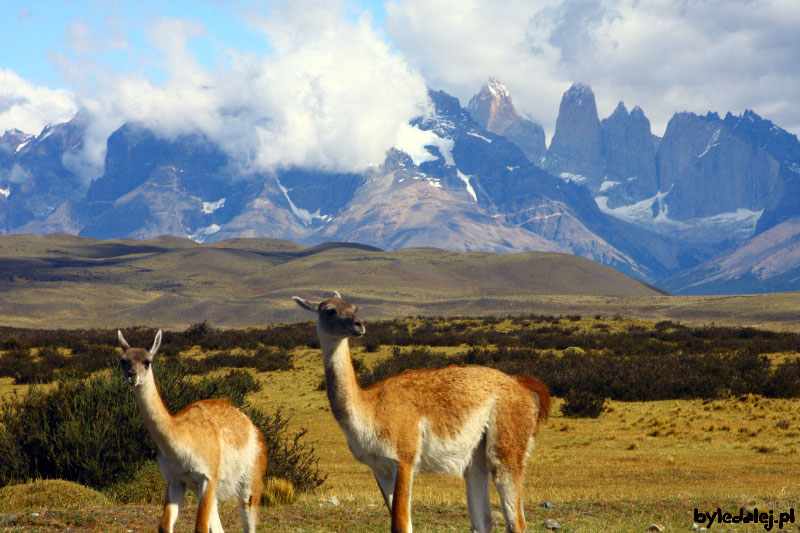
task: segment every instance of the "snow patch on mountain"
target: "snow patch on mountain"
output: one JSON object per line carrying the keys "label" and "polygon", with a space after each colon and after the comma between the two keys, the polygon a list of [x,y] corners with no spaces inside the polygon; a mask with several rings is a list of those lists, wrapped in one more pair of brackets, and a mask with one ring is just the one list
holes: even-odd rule
{"label": "snow patch on mountain", "polygon": [[587,180],[586,176],[571,173],[567,172],[561,172],[558,177],[565,181],[570,181],[578,183],[583,183]]}
{"label": "snow patch on mountain", "polygon": [[[658,201],[664,198],[668,193],[660,192],[654,196],[640,201],[633,204],[625,205],[614,208],[608,207],[608,196],[599,196],[595,198],[595,201],[601,211],[620,219],[626,221],[639,224],[646,225],[654,220],[653,213],[653,204]],[[681,224],[679,221],[674,223]]]}
{"label": "snow patch on mountain", "polygon": [[54,132],[54,128],[52,124],[48,124],[44,129],[40,135],[36,140],[38,141],[42,141],[50,136]]}
{"label": "snow patch on mountain", "polygon": [[11,192],[10,186],[7,188],[0,188],[0,195],[5,196],[3,197],[8,198],[10,196]]}
{"label": "snow patch on mountain", "polygon": [[457,170],[457,174],[460,179],[465,183],[467,191],[472,197],[477,204],[477,196],[474,189],[471,184],[470,176],[464,174],[459,170]]}
{"label": "snow patch on mountain", "polygon": [[488,143],[492,143],[492,139],[486,137],[475,132],[470,131],[466,134],[480,139]]}
{"label": "snow patch on mountain", "polygon": [[416,166],[429,161],[434,161],[439,158],[426,147],[432,146],[437,148],[444,158],[447,165],[451,166],[455,166],[452,154],[454,143],[452,139],[443,138],[439,136],[431,130],[421,130],[417,127],[409,125],[401,129],[394,147],[404,152],[409,155]]}
{"label": "snow patch on mountain", "polygon": [[707,154],[710,149],[720,145],[718,141],[721,130],[721,128],[716,130],[709,141],[709,142],[705,150],[697,157],[700,158]]}
{"label": "snow patch on mountain", "polygon": [[738,239],[744,239],[753,235],[757,222],[763,213],[763,209],[756,211],[738,207],[735,211],[718,214],[713,216],[680,221],[669,219],[668,203],[663,200],[669,195],[670,191],[658,193],[654,196],[632,204],[612,208],[608,207],[608,196],[596,196],[595,201],[601,211],[622,220],[636,224],[662,234],[680,235],[696,237],[705,237],[713,241],[720,235],[726,235]]}
{"label": "snow patch on mountain", "polygon": [[600,192],[604,192],[614,187],[620,183],[620,182],[616,181],[606,180],[601,184],[600,188]]}
{"label": "snow patch on mountain", "polygon": [[319,209],[313,214],[307,210],[296,206],[289,196],[289,190],[281,184],[281,183],[276,177],[276,181],[279,187],[287,201],[293,214],[306,226],[311,225],[314,219],[328,220],[327,216],[321,214]]}
{"label": "snow patch on mountain", "polygon": [[205,214],[211,214],[225,205],[226,198],[222,198],[215,202],[203,202],[202,212]]}

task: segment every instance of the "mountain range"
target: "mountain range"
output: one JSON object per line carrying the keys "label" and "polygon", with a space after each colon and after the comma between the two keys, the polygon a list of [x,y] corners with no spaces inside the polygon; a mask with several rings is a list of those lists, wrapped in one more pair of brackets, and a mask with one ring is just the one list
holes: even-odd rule
{"label": "mountain range", "polygon": [[128,122],[108,137],[103,173],[87,184],[76,172],[87,126],[80,114],[67,123],[49,126],[35,136],[12,130],[0,136],[0,234],[64,233],[101,239],[179,236],[206,243],[245,237],[286,239],[307,246],[328,242],[355,242],[383,249],[422,247],[502,253],[541,251],[567,253],[589,258],[671,292],[689,294],[745,293],[800,290],[800,143],[796,137],[748,109],[741,116],[679,112],[670,120],[663,137],[654,136],[644,110],[620,103],[611,115],[600,121],[592,88],[576,82],[563,95],[552,141],[547,147],[543,128],[515,109],[509,90],[492,78],[463,107],[457,99],[441,91],[429,90],[430,108],[410,123],[415,134],[388,151],[383,164],[352,173],[293,167],[264,171],[247,170],[201,133],[166,138],[140,124]]}

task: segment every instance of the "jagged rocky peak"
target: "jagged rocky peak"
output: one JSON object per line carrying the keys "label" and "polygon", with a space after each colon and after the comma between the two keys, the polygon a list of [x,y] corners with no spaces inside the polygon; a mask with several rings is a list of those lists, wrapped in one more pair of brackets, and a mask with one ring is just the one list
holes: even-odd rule
{"label": "jagged rocky peak", "polygon": [[766,149],[749,139],[730,130],[716,112],[702,116],[686,113],[675,114],[669,123],[657,155],[660,191],[670,193],[665,197],[670,219],[683,221],[723,215],[730,217],[747,215],[748,223],[746,237],[763,211],[775,208],[778,199],[784,195],[785,189],[781,179],[781,167],[777,159]]}
{"label": "jagged rocky peak", "polygon": [[517,115],[509,92],[506,86],[501,83],[495,78],[490,78],[487,82],[483,84],[480,91],[471,98],[468,104],[467,108],[474,120],[485,127],[499,121],[501,117],[505,118]]}
{"label": "jagged rocky peak", "polygon": [[547,153],[544,169],[566,180],[582,183],[594,191],[598,191],[604,180],[604,164],[600,123],[598,116],[594,94],[589,86],[581,83],[574,83],[562,96],[553,139]]}
{"label": "jagged rocky peak", "polygon": [[650,123],[639,106],[635,106],[629,114],[624,102],[620,101],[613,113],[601,122],[603,153],[605,161],[605,179],[602,192],[607,199],[607,207],[613,208],[634,203],[653,196],[658,192],[655,158],[655,143],[650,127]]}
{"label": "jagged rocky peak", "polygon": [[574,82],[562,97],[562,104],[566,103],[568,104],[580,106],[585,105],[590,105],[596,107],[595,96],[590,86],[580,82]]}
{"label": "jagged rocky peak", "polygon": [[538,124],[522,116],[515,108],[508,88],[495,78],[489,78],[478,93],[471,98],[467,106],[467,110],[475,121],[488,131],[505,137],[522,149],[526,157],[533,162],[540,164],[546,150],[545,137],[543,128]]}
{"label": "jagged rocky peak", "polygon": [[629,114],[627,108],[624,103],[625,102],[621,100],[618,104],[611,116],[623,116],[627,117]]}
{"label": "jagged rocky peak", "polygon": [[35,136],[23,132],[17,129],[11,129],[4,132],[2,136],[0,136],[0,150],[11,151],[15,151],[22,145]]}
{"label": "jagged rocky peak", "polygon": [[492,77],[491,76],[482,88],[488,90],[491,94],[497,98],[506,99],[510,102],[510,94],[506,86],[500,82],[497,78]]}

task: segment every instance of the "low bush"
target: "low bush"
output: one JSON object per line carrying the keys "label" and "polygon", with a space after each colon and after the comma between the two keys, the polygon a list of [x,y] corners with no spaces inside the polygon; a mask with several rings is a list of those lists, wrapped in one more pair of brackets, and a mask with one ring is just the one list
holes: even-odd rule
{"label": "low bush", "polygon": [[[54,388],[46,390],[33,386],[25,396],[12,396],[0,408],[0,446],[4,455],[0,465],[0,486],[40,478],[65,479],[98,489],[106,488],[118,481],[130,481],[145,463],[155,458],[157,449],[147,433],[133,395],[119,373],[101,374],[86,380],[59,378]],[[189,379],[181,359],[156,359],[154,370],[162,397],[170,411],[175,413],[193,401],[215,397],[225,397],[248,414],[264,435],[268,448],[268,475],[289,480],[301,491],[318,486],[325,480],[318,469],[315,450],[301,441],[306,432],[292,433],[288,428],[288,419],[279,411],[269,414],[246,404],[244,395],[259,389],[259,384],[251,374],[242,370],[232,370],[227,375]]]}
{"label": "low bush", "polygon": [[598,418],[603,411],[605,404],[605,398],[591,392],[572,389],[564,397],[564,402],[561,407],[562,414],[567,417],[582,418]]}
{"label": "low bush", "polygon": [[0,376],[13,378],[14,384],[28,384],[40,382],[50,382],[53,378],[53,370],[48,368],[42,368],[35,362],[30,349],[19,347],[15,347],[0,356]]}

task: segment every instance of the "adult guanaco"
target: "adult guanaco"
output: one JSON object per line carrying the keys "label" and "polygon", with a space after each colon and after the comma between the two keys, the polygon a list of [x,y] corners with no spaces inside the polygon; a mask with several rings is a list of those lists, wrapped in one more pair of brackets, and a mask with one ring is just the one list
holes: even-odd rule
{"label": "adult guanaco", "polygon": [[246,415],[236,408],[226,399],[210,399],[193,402],[175,415],[170,413],[160,395],[153,373],[153,359],[161,345],[162,331],[158,331],[151,349],[131,348],[118,329],[118,339],[124,351],[121,361],[123,376],[132,389],[144,421],[145,426],[158,448],[158,466],[167,485],[163,511],[158,531],[172,533],[187,488],[196,492],[198,499],[198,508],[195,526],[195,533],[223,532],[216,503],[237,496],[239,501],[243,532],[255,533],[262,488],[262,480],[266,467],[266,448],[262,434]]}
{"label": "adult guanaco", "polygon": [[507,531],[522,533],[526,527],[523,509],[523,486],[525,465],[540,424],[548,418],[550,407],[548,388],[536,378],[529,376],[510,376],[492,368],[475,366],[461,367],[453,366],[432,370],[407,370],[364,389],[359,385],[350,355],[349,338],[363,336],[366,330],[353,305],[336,293],[319,303],[292,297],[298,305],[316,314],[316,328],[322,350],[328,396],[333,414],[344,433],[355,459],[371,467],[391,515],[391,531],[411,532],[411,489],[414,472],[437,472],[464,476],[469,513],[473,532],[489,532],[492,527],[488,480],[493,479],[501,500]]}

